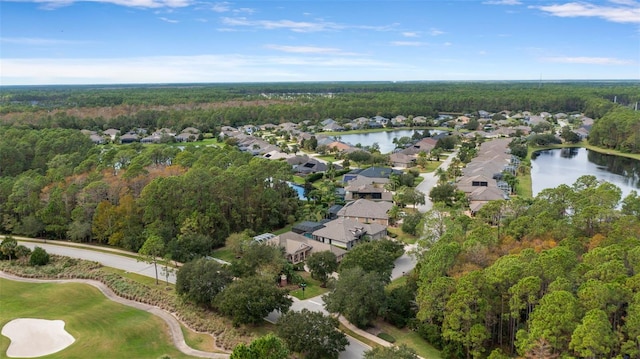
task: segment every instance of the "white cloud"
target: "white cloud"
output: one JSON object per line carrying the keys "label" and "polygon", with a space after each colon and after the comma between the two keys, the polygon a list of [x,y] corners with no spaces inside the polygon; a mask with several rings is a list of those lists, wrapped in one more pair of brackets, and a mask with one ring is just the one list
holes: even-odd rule
{"label": "white cloud", "polygon": [[0,39],[0,43],[17,44],[27,46],[47,46],[70,45],[78,45],[91,43],[88,41],[80,41],[68,40],[45,38],[34,38],[12,37],[2,37]]}
{"label": "white cloud", "polygon": [[636,1],[612,1],[610,5],[604,5],[581,2],[572,2],[561,4],[557,4],[545,6],[530,6],[530,8],[538,9],[547,13],[553,16],[562,17],[594,17],[601,18],[608,21],[620,23],[640,23],[640,3]]}
{"label": "white cloud", "polygon": [[429,32],[430,35],[433,36],[437,36],[445,34],[446,33],[442,31],[437,29],[431,29]]}
{"label": "white cloud", "polygon": [[179,21],[177,20],[171,19],[164,17],[159,17],[159,19],[165,22],[170,23],[179,23]]}
{"label": "white cloud", "polygon": [[342,29],[344,27],[337,24],[326,22],[303,22],[287,20],[252,20],[242,17],[236,17],[234,18],[226,17],[222,19],[223,24],[230,26],[244,26],[270,30],[277,29],[287,29],[296,32],[314,32]]}
{"label": "white cloud", "polygon": [[174,8],[185,7],[193,4],[193,0],[2,0],[4,1],[25,2],[29,2],[42,4],[45,9],[54,9],[71,5],[77,2],[88,2],[107,3],[126,7],[145,8]]}
{"label": "white cloud", "polygon": [[311,46],[298,46],[280,45],[276,45],[272,44],[270,45],[264,45],[265,48],[284,52],[288,53],[309,54],[329,54],[334,55],[338,54],[343,55],[355,55],[355,53],[348,53],[336,48],[317,47]]}
{"label": "white cloud", "polygon": [[327,77],[349,80],[364,80],[371,77],[369,71],[373,68],[386,70],[403,68],[401,64],[388,63],[363,57],[320,56],[312,57],[280,56],[248,56],[227,54],[223,55],[178,56],[100,59],[94,58],[72,59],[14,59],[0,58],[0,82],[6,85],[53,84],[137,83],[229,82],[315,81],[326,80]]}
{"label": "white cloud", "polygon": [[314,22],[307,21],[277,20],[251,20],[245,17],[225,17],[221,19],[223,24],[230,26],[243,26],[252,28],[269,30],[282,29],[303,33],[330,31],[335,31],[347,29],[355,29],[377,31],[391,31],[397,24],[374,26],[366,25],[347,25],[324,21],[320,19]]}
{"label": "white cloud", "polygon": [[255,13],[255,9],[251,8],[239,8],[232,11],[235,13],[244,13],[251,14]]}
{"label": "white cloud", "polygon": [[407,37],[419,37],[419,34],[416,32],[404,32],[403,31],[402,36]]}
{"label": "white cloud", "polygon": [[221,13],[230,11],[231,9],[231,4],[228,2],[218,2],[220,3],[215,3],[211,5],[211,9],[212,11]]}
{"label": "white cloud", "polygon": [[417,47],[425,46],[428,46],[428,43],[416,41],[394,41],[390,43],[392,44],[390,45],[397,46]]}
{"label": "white cloud", "polygon": [[577,64],[607,65],[627,65],[634,64],[634,61],[613,58],[599,57],[548,57],[540,59],[544,62],[558,63]]}

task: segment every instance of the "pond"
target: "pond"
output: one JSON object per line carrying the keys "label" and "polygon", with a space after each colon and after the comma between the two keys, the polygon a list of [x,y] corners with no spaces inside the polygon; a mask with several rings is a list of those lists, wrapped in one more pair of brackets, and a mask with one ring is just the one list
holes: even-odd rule
{"label": "pond", "polygon": [[640,161],[624,157],[609,155],[576,147],[538,151],[533,154],[531,164],[532,189],[534,197],[545,188],[554,188],[562,184],[571,185],[580,177],[584,175],[592,175],[601,180],[609,182],[622,189],[622,199],[633,190],[640,192]]}
{"label": "pond", "polygon": [[[340,138],[341,141],[356,146],[358,143],[364,147],[373,145],[374,143],[378,143],[381,153],[385,154],[390,153],[395,149],[395,144],[393,144],[393,138],[412,137],[415,131],[422,133],[425,129],[416,130],[412,129],[408,130],[398,130],[379,132],[374,132],[351,134],[347,134],[335,136]],[[431,135],[439,134],[446,131],[429,129]]]}

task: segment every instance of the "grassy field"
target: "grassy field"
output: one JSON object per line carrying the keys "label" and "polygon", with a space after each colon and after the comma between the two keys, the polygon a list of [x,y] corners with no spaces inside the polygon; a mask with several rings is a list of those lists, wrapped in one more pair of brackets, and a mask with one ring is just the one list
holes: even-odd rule
{"label": "grassy field", "polygon": [[[65,329],[76,338],[76,342],[61,352],[46,357],[49,358],[145,358],[154,359],[166,354],[172,358],[193,358],[179,352],[171,343],[166,324],[159,318],[147,312],[135,309],[113,302],[105,297],[97,288],[84,284],[70,283],[66,284],[48,283],[39,284],[18,282],[0,279],[0,327],[15,318],[36,318],[53,320],[58,319],[66,322]],[[10,342],[8,338],[0,336],[0,353],[5,353]]]}
{"label": "grassy field", "polygon": [[301,288],[290,291],[290,295],[302,300],[314,297],[328,292],[328,288],[322,288],[320,282],[312,278],[308,272],[298,272],[304,279],[307,285],[305,288],[304,293]]}
{"label": "grassy field", "polygon": [[187,345],[195,349],[208,352],[216,352],[218,351],[215,346],[215,340],[213,336],[205,333],[199,333],[192,330],[188,328],[181,324],[181,330],[185,339]]}
{"label": "grassy field", "polygon": [[[401,228],[399,227],[388,227],[387,230],[388,232],[393,234],[396,235],[395,239],[399,241],[403,242],[407,244],[413,244],[417,242],[418,237],[403,232]],[[406,211],[408,213],[412,211]]]}
{"label": "grassy field", "polygon": [[382,321],[376,322],[376,327],[396,339],[395,345],[405,344],[416,351],[417,354],[423,358],[428,359],[440,359],[441,357],[440,352],[423,339],[415,332],[407,328],[399,329],[392,325]]}

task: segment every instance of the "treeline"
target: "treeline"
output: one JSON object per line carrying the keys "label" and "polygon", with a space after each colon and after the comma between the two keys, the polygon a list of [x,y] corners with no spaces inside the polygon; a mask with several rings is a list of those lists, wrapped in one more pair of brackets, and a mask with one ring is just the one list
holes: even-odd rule
{"label": "treeline", "polygon": [[[306,120],[319,121],[327,118],[350,119],[361,117],[408,115],[434,117],[441,112],[472,113],[482,110],[497,112],[504,110],[542,112],[579,112],[596,119],[602,117],[615,106],[614,101],[623,106],[631,105],[640,100],[640,86],[633,82],[593,83],[589,82],[555,83],[513,82],[462,83],[334,83],[302,84],[254,84],[186,86],[173,85],[164,87],[153,86],[128,88],[58,87],[37,88],[25,87],[2,88],[0,111],[5,123],[28,126],[32,128],[49,128],[53,127],[100,130],[112,127],[182,128],[192,126],[204,129],[213,129],[222,125],[237,126],[247,124],[298,122]],[[90,108],[109,108],[104,111],[95,111]]]}
{"label": "treeline", "polygon": [[474,219],[459,214],[445,215],[437,208],[425,216],[422,246],[425,250],[417,268],[419,279],[417,302],[419,309],[417,331],[441,349],[443,358],[481,358],[532,357],[635,358],[640,355],[640,199],[635,191],[621,201],[621,190],[608,182],[601,183],[592,176],[583,176],[571,186],[564,185],[543,191],[532,200],[514,198],[510,201],[494,201],[483,207]]}
{"label": "treeline", "polygon": [[105,243],[137,252],[150,234],[162,237],[175,260],[183,260],[209,254],[211,250],[223,245],[229,234],[246,230],[257,233],[282,227],[295,221],[299,203],[297,195],[286,183],[292,176],[290,166],[285,162],[271,161],[253,157],[234,148],[189,147],[182,151],[174,147],[161,145],[94,146],[76,131],[59,129],[39,130],[0,129],[0,156],[3,175],[0,179],[0,232],[37,237],[68,238],[76,241]]}
{"label": "treeline", "polygon": [[593,145],[605,148],[618,150],[622,152],[631,153],[640,153],[640,111],[635,111],[627,108],[617,107],[595,122],[589,135],[589,143]]}

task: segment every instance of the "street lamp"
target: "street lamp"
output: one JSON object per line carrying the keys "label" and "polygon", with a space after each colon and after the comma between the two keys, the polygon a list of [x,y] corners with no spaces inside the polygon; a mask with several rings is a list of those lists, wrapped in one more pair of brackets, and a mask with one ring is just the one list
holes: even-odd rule
{"label": "street lamp", "polygon": [[302,290],[302,296],[304,299],[305,295],[305,289],[307,285],[307,284],[303,282],[303,283],[300,284],[300,286]]}

